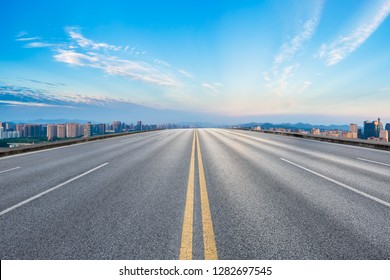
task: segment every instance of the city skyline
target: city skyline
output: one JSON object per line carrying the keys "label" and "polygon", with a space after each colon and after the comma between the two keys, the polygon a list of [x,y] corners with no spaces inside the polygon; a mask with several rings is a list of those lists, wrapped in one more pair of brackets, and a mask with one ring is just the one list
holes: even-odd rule
{"label": "city skyline", "polygon": [[[48,122],[42,121],[28,123],[0,122],[0,140],[4,139],[6,141],[19,138],[25,139],[30,138],[39,139],[39,141],[48,141],[59,140],[67,138],[77,138],[82,137],[87,138],[91,136],[98,135],[116,133],[140,131],[150,131],[181,128],[203,128],[218,127],[211,124],[203,123],[182,123],[146,124],[140,120],[135,123],[130,124],[120,121],[116,121],[101,123],[94,123],[76,120],[59,120]],[[389,142],[390,123],[383,123],[379,117],[377,120],[371,121],[365,120],[362,127],[354,123],[347,125],[329,125],[329,126],[300,123],[293,124],[289,123],[280,124],[264,123],[258,123],[254,122],[247,124],[228,126],[222,126],[219,128],[234,128],[258,131],[268,131],[285,132],[299,134],[310,134],[320,136],[330,136],[334,138],[359,139],[365,139],[371,141]],[[0,145],[7,146],[5,141]]]}
{"label": "city skyline", "polygon": [[0,20],[5,27],[0,32],[4,42],[0,47],[0,108],[2,121],[18,121],[38,119],[81,119],[97,121],[142,119],[150,123],[192,121],[237,124],[241,122],[259,121],[290,122],[308,122],[320,124],[347,123],[361,123],[365,120],[373,120],[380,116],[385,120],[390,118],[388,95],[390,91],[388,62],[390,58],[388,50],[390,1],[321,1],[306,3],[298,1],[244,1],[186,2],[172,1],[166,2],[150,1],[139,3],[116,1],[109,3],[94,3],[69,1],[61,4],[42,1],[31,3],[25,1],[0,4],[5,15]]}

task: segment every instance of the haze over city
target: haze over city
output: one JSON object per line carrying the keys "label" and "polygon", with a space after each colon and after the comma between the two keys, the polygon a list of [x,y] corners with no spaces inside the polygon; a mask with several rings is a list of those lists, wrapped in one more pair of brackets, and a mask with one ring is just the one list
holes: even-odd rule
{"label": "haze over city", "polygon": [[309,2],[299,1],[113,1],[106,2],[72,1],[59,2],[45,1],[3,1],[0,5],[2,11],[0,35],[3,41],[0,47],[0,108],[2,121],[22,121],[38,119],[80,119],[88,121],[104,122],[116,120],[133,121],[140,119],[150,123],[193,121],[204,121],[230,124],[253,121],[332,123],[361,123],[365,120],[374,120],[378,117],[389,121],[390,90],[388,62],[390,58],[388,49],[390,34],[390,1],[346,1],[318,0]]}

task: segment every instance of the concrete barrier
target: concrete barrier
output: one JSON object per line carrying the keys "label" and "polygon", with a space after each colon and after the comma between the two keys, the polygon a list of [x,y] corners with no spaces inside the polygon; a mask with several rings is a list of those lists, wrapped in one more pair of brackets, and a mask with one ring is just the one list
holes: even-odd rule
{"label": "concrete barrier", "polygon": [[253,131],[256,132],[270,134],[280,135],[313,140],[333,143],[357,146],[375,149],[381,150],[390,151],[390,142],[377,142],[360,139],[350,139],[327,136],[310,135],[297,133],[287,132],[274,131],[266,130],[258,130],[239,128],[241,130]]}
{"label": "concrete barrier", "polygon": [[85,138],[70,139],[58,141],[41,143],[32,145],[25,146],[14,148],[10,148],[0,149],[0,157],[2,157],[29,152],[42,150],[54,148],[63,146],[67,146],[79,143],[87,142],[117,137],[134,134],[140,133],[151,132],[149,131],[135,131],[133,132],[129,132],[110,134],[98,135]]}

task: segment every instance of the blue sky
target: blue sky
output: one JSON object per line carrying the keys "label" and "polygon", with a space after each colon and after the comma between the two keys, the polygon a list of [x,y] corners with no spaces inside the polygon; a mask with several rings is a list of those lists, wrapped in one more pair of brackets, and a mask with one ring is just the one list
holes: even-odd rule
{"label": "blue sky", "polygon": [[214,122],[257,121],[329,123],[361,122],[379,117],[390,123],[390,19],[390,0],[366,1],[353,0],[271,1],[107,1],[15,1],[0,1],[1,18],[0,73],[0,118],[4,120],[23,120],[36,118],[41,115],[47,118],[85,118],[98,121],[108,121],[119,118],[137,118],[135,111],[148,121],[207,121]]}

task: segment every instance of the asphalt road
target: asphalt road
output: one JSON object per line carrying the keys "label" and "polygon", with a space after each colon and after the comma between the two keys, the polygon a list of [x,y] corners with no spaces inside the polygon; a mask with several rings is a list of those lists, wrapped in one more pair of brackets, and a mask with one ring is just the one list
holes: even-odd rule
{"label": "asphalt road", "polygon": [[0,259],[6,259],[390,259],[390,152],[340,145],[269,134],[221,129],[187,129],[150,132],[85,143],[42,151],[0,158]]}

